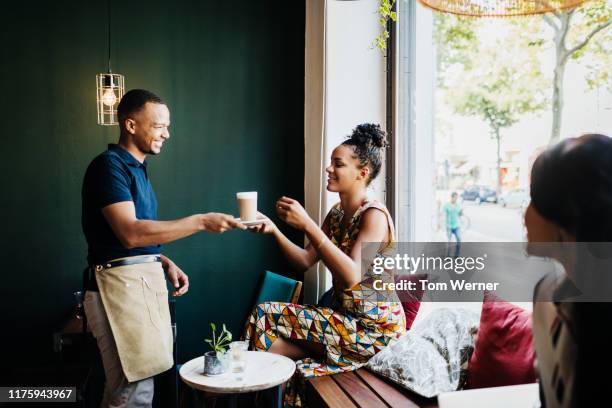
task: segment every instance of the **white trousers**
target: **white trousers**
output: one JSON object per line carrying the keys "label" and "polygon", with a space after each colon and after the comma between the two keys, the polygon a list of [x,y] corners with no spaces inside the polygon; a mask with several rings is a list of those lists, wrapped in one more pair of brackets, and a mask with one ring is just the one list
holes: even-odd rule
{"label": "white trousers", "polygon": [[89,327],[97,342],[101,355],[106,378],[104,393],[101,408],[148,408],[152,407],[154,388],[154,381],[153,377],[130,383],[127,380],[123,372],[116,345],[99,292],[87,291],[84,300],[84,307]]}

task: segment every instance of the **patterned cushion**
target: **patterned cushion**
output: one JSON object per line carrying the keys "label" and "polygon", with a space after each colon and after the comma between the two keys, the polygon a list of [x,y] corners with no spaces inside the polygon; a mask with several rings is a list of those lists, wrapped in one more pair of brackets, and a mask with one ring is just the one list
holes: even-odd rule
{"label": "patterned cushion", "polygon": [[475,337],[479,321],[478,313],[470,310],[458,308],[452,309],[445,308],[432,311],[427,317],[408,332],[398,341],[377,354],[369,360],[367,367],[372,371],[424,397],[433,397],[443,392],[455,391],[461,387],[465,381],[467,363],[473,350]]}

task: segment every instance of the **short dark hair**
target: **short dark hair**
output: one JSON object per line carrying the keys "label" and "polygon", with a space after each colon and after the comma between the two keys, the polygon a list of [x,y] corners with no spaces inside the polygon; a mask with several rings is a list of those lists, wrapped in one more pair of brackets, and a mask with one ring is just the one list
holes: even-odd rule
{"label": "short dark hair", "polygon": [[120,102],[117,109],[118,122],[123,126],[125,120],[128,116],[141,110],[147,102],[155,103],[164,105],[166,104],[161,97],[149,91],[141,89],[133,89],[125,93]]}
{"label": "short dark hair", "polygon": [[357,126],[353,131],[352,135],[342,143],[344,145],[353,146],[360,162],[360,167],[369,166],[370,172],[367,184],[376,178],[381,169],[382,163],[382,151],[387,146],[386,139],[386,133],[382,130],[378,124],[365,123]]}
{"label": "short dark hair", "polygon": [[542,216],[560,226],[576,237],[577,242],[612,242],[612,138],[599,134],[586,134],[581,137],[566,139],[543,152],[534,163],[531,174],[531,203]]}

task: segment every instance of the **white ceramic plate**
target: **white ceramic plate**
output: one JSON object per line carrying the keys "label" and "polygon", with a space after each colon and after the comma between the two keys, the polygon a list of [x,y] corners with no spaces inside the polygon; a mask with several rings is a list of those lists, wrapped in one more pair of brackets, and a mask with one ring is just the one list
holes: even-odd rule
{"label": "white ceramic plate", "polygon": [[239,218],[235,218],[235,220],[241,223],[246,226],[253,226],[261,224],[265,222],[265,218],[258,216],[259,217],[255,220],[251,221],[243,221]]}

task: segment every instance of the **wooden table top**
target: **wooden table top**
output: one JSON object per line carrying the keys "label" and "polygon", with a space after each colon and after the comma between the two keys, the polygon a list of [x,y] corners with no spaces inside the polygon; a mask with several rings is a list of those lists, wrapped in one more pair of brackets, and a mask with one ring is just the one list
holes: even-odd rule
{"label": "wooden table top", "polygon": [[273,353],[249,351],[246,354],[246,366],[244,372],[239,374],[229,371],[223,374],[212,376],[203,375],[204,360],[203,356],[190,360],[181,367],[180,372],[181,379],[192,388],[213,393],[244,393],[258,391],[274,387],[285,382],[293,376],[296,367],[294,361],[286,357]]}

